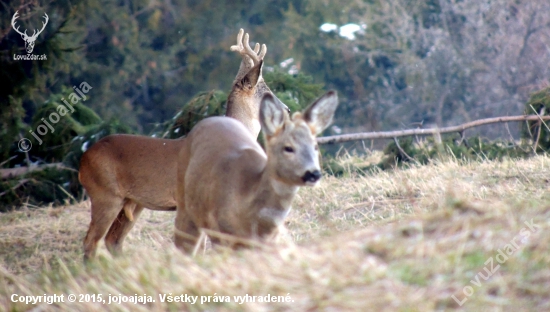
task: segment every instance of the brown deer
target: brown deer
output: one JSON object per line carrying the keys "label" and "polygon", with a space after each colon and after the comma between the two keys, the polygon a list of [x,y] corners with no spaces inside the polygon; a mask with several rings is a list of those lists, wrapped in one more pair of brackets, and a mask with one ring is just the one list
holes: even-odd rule
{"label": "brown deer", "polygon": [[[114,255],[121,252],[124,239],[135,223],[144,207],[154,210],[176,210],[176,194],[178,154],[182,148],[186,148],[186,138],[172,140],[130,135],[111,135],[100,140],[84,153],[80,161],[79,179],[91,200],[91,222],[84,243],[84,258],[89,259],[95,256],[98,241],[104,236],[107,249]],[[232,46],[231,50],[239,52],[242,58],[240,68],[227,101],[227,116],[232,117],[246,125],[252,137],[257,137],[259,132],[259,115],[255,115],[263,93],[272,93],[265,84],[261,75],[263,59],[267,50],[264,44],[261,49],[258,43],[253,51],[249,45],[247,33],[243,39],[243,31],[241,28],[237,40],[237,46]],[[283,110],[286,106],[278,101]]]}
{"label": "brown deer", "polygon": [[[330,124],[338,102],[336,93],[330,90],[301,113],[296,113],[290,118],[271,94],[264,95],[260,107],[260,120],[265,140],[265,152],[248,130],[242,124],[231,118],[215,117],[205,119],[198,123],[189,134],[179,155],[177,181],[177,213],[175,223],[175,245],[182,250],[190,253],[196,245],[201,228],[231,235],[239,239],[262,241],[273,236],[282,224],[291,207],[291,203],[299,187],[305,185],[314,185],[321,177],[316,136]],[[217,237],[210,237],[212,244],[221,243]],[[244,245],[240,242],[229,245],[236,247]]]}

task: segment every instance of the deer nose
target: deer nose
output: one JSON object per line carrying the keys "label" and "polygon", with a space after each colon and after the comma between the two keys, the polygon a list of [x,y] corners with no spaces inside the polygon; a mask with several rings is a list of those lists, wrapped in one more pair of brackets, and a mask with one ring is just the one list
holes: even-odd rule
{"label": "deer nose", "polygon": [[308,171],[304,174],[302,178],[303,182],[314,182],[318,181],[321,177],[322,175],[320,171],[319,170],[315,170],[313,171]]}

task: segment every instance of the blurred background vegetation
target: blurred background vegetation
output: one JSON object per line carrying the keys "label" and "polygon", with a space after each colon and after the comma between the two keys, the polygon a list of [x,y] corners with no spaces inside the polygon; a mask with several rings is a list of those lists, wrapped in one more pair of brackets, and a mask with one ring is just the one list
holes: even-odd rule
{"label": "blurred background vegetation", "polygon": [[[300,1],[296,0],[244,1],[181,0],[59,1],[0,1],[0,168],[3,172],[0,187],[0,212],[22,204],[35,205],[81,199],[82,193],[75,176],[81,153],[100,138],[111,133],[135,133],[175,138],[185,134],[198,120],[181,118],[192,111],[218,115],[224,112],[225,99],[239,66],[240,57],[230,51],[240,27],[251,34],[251,41],[268,44],[264,73],[267,84],[294,111],[329,89],[338,90],[340,102],[334,126],[326,134],[389,130],[453,125],[486,117],[538,112],[550,104],[549,84],[550,78],[550,2],[546,0],[410,0]],[[84,80],[92,87],[85,100],[75,105],[76,112],[54,125],[55,131],[44,136],[41,146],[30,134],[50,112]],[[11,20],[17,10],[20,16],[17,23],[21,30],[41,28],[43,14],[48,13],[49,23],[37,39],[33,54],[48,56],[46,61],[15,61],[13,54],[26,54],[22,37],[12,29]],[[539,149],[548,149],[550,134],[547,128],[531,124],[519,131],[517,124],[508,131],[501,125],[481,127],[476,133],[490,139],[519,138],[541,128]],[[34,147],[27,153],[20,152],[16,143],[23,137],[30,139]],[[14,169],[55,163],[46,170],[21,173]],[[400,150],[388,146],[386,152],[398,161]],[[422,160],[433,153],[425,151]]]}

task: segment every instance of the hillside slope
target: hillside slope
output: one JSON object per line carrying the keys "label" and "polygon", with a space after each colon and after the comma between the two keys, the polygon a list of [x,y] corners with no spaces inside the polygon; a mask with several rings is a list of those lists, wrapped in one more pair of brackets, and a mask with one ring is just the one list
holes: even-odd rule
{"label": "hillside slope", "polygon": [[[287,222],[288,233],[279,243],[237,252],[221,249],[209,250],[194,257],[187,256],[174,249],[172,242],[174,212],[144,212],[126,241],[124,256],[113,259],[101,245],[98,260],[88,267],[83,266],[81,245],[89,222],[89,202],[58,208],[29,209],[0,215],[0,310],[21,311],[99,311],[104,309],[142,311],[211,310],[276,311],[371,311],[490,310],[541,311],[550,309],[550,183],[550,157],[538,156],[530,159],[463,163],[453,160],[425,166],[359,175],[352,172],[341,178],[326,176],[319,187],[300,189]],[[47,294],[64,295],[65,302],[28,304],[10,300]],[[89,302],[67,303],[69,293]],[[146,304],[117,303],[124,299],[132,301],[155,300]],[[167,302],[171,297],[192,302]]]}

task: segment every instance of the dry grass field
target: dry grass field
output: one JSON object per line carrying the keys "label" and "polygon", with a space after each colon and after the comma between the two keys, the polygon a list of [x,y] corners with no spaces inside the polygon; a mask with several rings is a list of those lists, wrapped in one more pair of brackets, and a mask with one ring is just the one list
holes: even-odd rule
{"label": "dry grass field", "polygon": [[[13,311],[280,311],[549,311],[550,304],[550,157],[538,156],[527,160],[517,160],[464,162],[451,159],[429,165],[361,174],[349,173],[340,178],[325,176],[318,187],[300,189],[287,220],[287,232],[278,244],[259,246],[235,252],[221,248],[201,252],[193,257],[182,254],[172,246],[174,212],[144,212],[126,241],[124,255],[113,259],[102,245],[97,260],[86,267],[82,262],[82,242],[89,223],[89,202],[58,208],[25,209],[0,215],[0,311]],[[64,295],[62,304],[11,302],[31,296],[45,295]],[[348,156],[339,160],[344,163],[365,162],[362,158]],[[68,302],[69,293],[76,295],[76,303]],[[140,301],[145,298],[155,302],[117,302],[123,300]]]}

